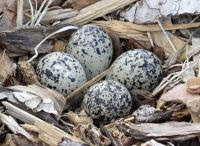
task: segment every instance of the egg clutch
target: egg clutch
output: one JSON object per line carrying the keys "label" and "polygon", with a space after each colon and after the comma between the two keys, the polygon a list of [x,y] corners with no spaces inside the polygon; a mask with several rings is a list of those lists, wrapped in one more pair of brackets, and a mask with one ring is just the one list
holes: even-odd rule
{"label": "egg clutch", "polygon": [[[133,89],[138,89],[152,91],[159,83],[162,79],[163,75],[163,69],[160,60],[152,53],[146,50],[140,49],[137,49],[128,51],[119,56],[113,63],[114,67],[112,71],[106,76],[105,80],[99,82],[90,87],[90,88],[79,96],[81,100],[84,111],[93,119],[103,122],[107,122],[113,119],[123,117],[129,114],[133,108],[132,98],[129,91]],[[37,72],[38,78],[41,83],[59,92],[65,96],[68,95],[94,77],[106,70],[111,64],[113,53],[112,41],[106,32],[101,27],[89,24],[81,27],[75,32],[72,35],[69,40],[66,50],[67,53],[59,52],[53,52],[45,56],[39,61],[36,72]]]}

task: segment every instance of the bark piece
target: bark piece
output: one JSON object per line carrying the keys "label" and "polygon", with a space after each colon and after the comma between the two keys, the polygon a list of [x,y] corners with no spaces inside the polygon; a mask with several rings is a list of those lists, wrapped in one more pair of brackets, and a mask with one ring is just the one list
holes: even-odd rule
{"label": "bark piece", "polygon": [[26,85],[36,84],[35,83],[39,84],[39,81],[38,81],[36,73],[34,69],[31,64],[26,61],[21,61],[19,62],[18,63],[18,67],[19,71],[23,77],[23,81],[27,84]]}
{"label": "bark piece", "polygon": [[63,41],[59,40],[56,40],[55,42],[53,51],[56,52],[66,52],[67,50],[66,46],[68,45]]}
{"label": "bark piece", "polygon": [[62,5],[63,7],[70,6],[74,9],[77,10],[81,10],[81,9],[86,7],[99,1],[100,0],[69,0],[67,1]]}
{"label": "bark piece", "polygon": [[133,104],[135,109],[145,104],[148,104],[154,106],[156,102],[154,96],[149,92],[145,90],[132,89],[134,90],[130,90],[132,91],[130,92],[132,96]]}
{"label": "bark piece", "polygon": [[38,142],[33,142],[24,137],[25,136],[20,135],[10,134],[8,133],[6,136],[6,137],[3,143],[1,144],[4,146],[23,146],[21,145],[26,146],[39,146],[43,145],[44,146],[48,146],[47,144],[37,141]]}
{"label": "bark piece", "polygon": [[71,23],[73,24],[82,25],[87,23],[99,17],[105,16],[105,15],[114,11],[130,4],[136,1],[137,0],[108,0],[110,1],[105,0],[102,0],[80,10],[80,14],[70,19],[65,20],[61,23],[64,24]]}
{"label": "bark piece", "polygon": [[187,13],[188,14],[195,14],[200,12],[200,8],[198,6],[200,3],[198,0],[194,0],[191,2],[186,1],[188,0],[182,0],[176,1],[164,0],[166,1],[160,0],[155,1],[147,0],[143,0],[145,1],[138,2],[130,9],[126,12],[125,12],[124,16],[129,22],[133,22],[141,24],[144,23],[153,23],[160,17],[165,17],[171,15],[179,15]]}
{"label": "bark piece", "polygon": [[53,146],[56,146],[63,141],[64,137],[65,138],[73,142],[80,143],[80,144],[84,144],[86,143],[79,139],[74,136],[72,136],[68,134],[56,127],[52,125],[45,122],[35,122],[35,124],[34,125],[24,124],[21,126],[24,128],[28,131],[37,133],[38,135],[37,139],[43,142]]}
{"label": "bark piece", "polygon": [[12,74],[15,69],[14,64],[12,63],[7,55],[8,54],[2,53],[0,53],[0,84],[3,84],[6,80],[7,78],[8,80],[8,76]]}
{"label": "bark piece", "polygon": [[89,125],[80,125],[76,128],[74,130],[74,136],[75,136],[93,145],[106,145],[104,146],[110,145],[111,142],[110,141],[108,138],[102,135],[98,128],[91,124],[87,124]]}
{"label": "bark piece", "polygon": [[57,21],[61,21],[67,19],[77,16],[79,13],[80,12],[76,11],[73,9],[67,8],[69,9],[63,9],[59,7],[51,7],[53,8],[49,8],[47,12],[41,21],[41,23],[47,24],[51,24]]}
{"label": "bark piece", "polygon": [[[0,46],[5,48],[9,51],[15,53],[19,53],[17,54],[22,55],[32,53],[32,54],[35,53],[35,47],[46,37],[50,34],[54,32],[59,29],[64,27],[64,25],[58,25],[60,26],[41,27],[29,27],[11,30],[5,31],[0,33],[6,34],[5,35],[5,37],[1,42]],[[51,42],[47,41],[46,41],[39,47],[38,52],[39,53],[47,53],[52,51],[53,49],[53,45],[51,45]],[[69,31],[60,33],[50,38],[50,39],[54,39],[58,37],[68,36],[72,34],[73,30],[71,30]]]}
{"label": "bark piece", "polygon": [[200,92],[200,77],[196,77],[192,78],[191,77],[188,81],[187,79],[187,91],[190,93],[194,93],[199,94]]}
{"label": "bark piece", "polygon": [[112,41],[113,47],[113,60],[114,60],[118,57],[123,53],[121,46],[120,38],[119,38],[118,34],[114,33],[115,32],[110,32],[109,35]]}
{"label": "bark piece", "polygon": [[174,140],[181,141],[193,138],[200,134],[200,124],[198,123],[177,122],[170,122],[158,124],[153,123],[135,124],[128,122],[119,122],[117,125],[118,128],[123,131],[127,134],[133,137],[134,139],[139,140],[148,140],[153,139],[157,140],[162,141]]}
{"label": "bark piece", "polygon": [[135,118],[138,122],[153,123],[155,123],[169,121],[172,115],[172,111],[164,111],[156,110],[155,108],[148,105],[144,105],[142,106],[136,110],[133,114]]}

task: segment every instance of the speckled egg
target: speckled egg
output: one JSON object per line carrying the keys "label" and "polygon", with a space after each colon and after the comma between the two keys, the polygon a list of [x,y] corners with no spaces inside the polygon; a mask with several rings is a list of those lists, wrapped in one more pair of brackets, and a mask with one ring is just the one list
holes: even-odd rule
{"label": "speckled egg", "polygon": [[99,27],[91,24],[89,24],[83,26],[74,33],[72,35],[69,41],[69,43],[67,47],[67,53],[71,54],[73,56],[78,60],[79,60],[83,67],[86,73],[87,79],[89,80],[96,76],[105,70],[110,64],[112,59],[113,53],[113,48],[111,40],[109,37],[102,28]]}
{"label": "speckled egg", "polygon": [[58,52],[55,52],[48,54],[41,59],[38,64],[36,72],[37,72],[38,78],[41,83],[49,87],[54,89],[59,92],[65,96],[67,95],[82,85],[87,82],[86,75],[83,68],[77,59],[76,59],[72,56],[66,53]]}
{"label": "speckled egg", "polygon": [[132,100],[131,96],[129,92],[124,86],[117,82],[112,80],[104,80],[104,81],[97,83],[90,87],[84,97],[82,105],[86,113],[95,120],[97,120],[100,122],[107,122],[113,119],[121,117],[128,115],[132,107]]}
{"label": "speckled egg", "polygon": [[116,80],[128,88],[129,90],[134,89],[140,89],[144,90],[151,91],[157,86],[162,79],[163,75],[163,69],[160,61],[152,52],[145,50],[141,49],[137,49],[135,50],[127,51],[118,57],[113,64],[115,66],[113,70],[106,76],[106,79]]}

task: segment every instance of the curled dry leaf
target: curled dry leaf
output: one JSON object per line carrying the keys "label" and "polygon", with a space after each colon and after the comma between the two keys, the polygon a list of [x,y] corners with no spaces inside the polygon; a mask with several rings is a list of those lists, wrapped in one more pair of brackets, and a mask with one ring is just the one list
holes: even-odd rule
{"label": "curled dry leaf", "polygon": [[93,125],[91,124],[87,124],[89,125],[80,125],[76,128],[74,130],[74,136],[75,136],[83,140],[92,145],[102,145],[106,146],[111,144],[111,142],[107,137],[103,136],[99,129]]}
{"label": "curled dry leaf", "polygon": [[3,98],[7,98],[9,102],[10,101],[21,105],[23,105],[27,108],[32,110],[34,112],[39,112],[43,111],[47,113],[55,115],[58,119],[59,118],[62,112],[66,101],[65,100],[64,96],[63,96],[55,91],[50,89],[46,87],[42,87],[37,85],[31,85],[27,86],[13,86],[6,88],[10,90],[9,92],[2,92]]}
{"label": "curled dry leaf", "polygon": [[71,112],[69,112],[65,114],[69,120],[77,126],[82,124],[86,125],[89,124],[93,124],[93,120],[89,117],[87,115],[84,111],[82,111],[78,114],[75,113],[70,111]]}

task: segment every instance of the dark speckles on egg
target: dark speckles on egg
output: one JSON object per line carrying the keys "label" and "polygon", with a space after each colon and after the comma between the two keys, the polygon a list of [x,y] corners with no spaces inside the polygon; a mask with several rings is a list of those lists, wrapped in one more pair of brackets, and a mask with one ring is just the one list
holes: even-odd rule
{"label": "dark speckles on egg", "polygon": [[86,83],[87,82],[86,75],[81,65],[78,60],[77,60],[72,56],[66,53],[57,52],[53,52],[43,57],[38,64],[37,69],[37,73],[39,81],[50,88],[52,88],[59,92],[65,96],[69,94],[78,87],[79,87]]}
{"label": "dark speckles on egg", "polygon": [[[126,88],[118,82],[110,80],[105,80],[90,87],[84,97],[83,103],[82,104],[85,111],[85,112],[89,114],[89,116],[96,120],[104,122],[109,122],[110,120],[128,115],[132,107],[132,99],[130,94]],[[104,117],[103,119],[101,118]]]}
{"label": "dark speckles on egg", "polygon": [[83,66],[86,73],[87,79],[89,80],[101,73],[107,68],[108,68],[111,62],[113,54],[113,48],[111,40],[104,30],[101,28],[97,26],[90,24],[81,27],[75,32],[72,35],[67,46],[67,52],[76,58],[82,65]]}
{"label": "dark speckles on egg", "polygon": [[117,58],[113,64],[114,65],[115,65],[114,69],[106,76],[106,79],[111,79],[117,81],[126,86],[129,90],[134,89],[139,89],[151,91],[159,84],[162,79],[163,75],[163,69],[161,64],[158,58],[152,53],[146,50],[141,49],[137,49],[133,51],[128,51],[124,53]]}

